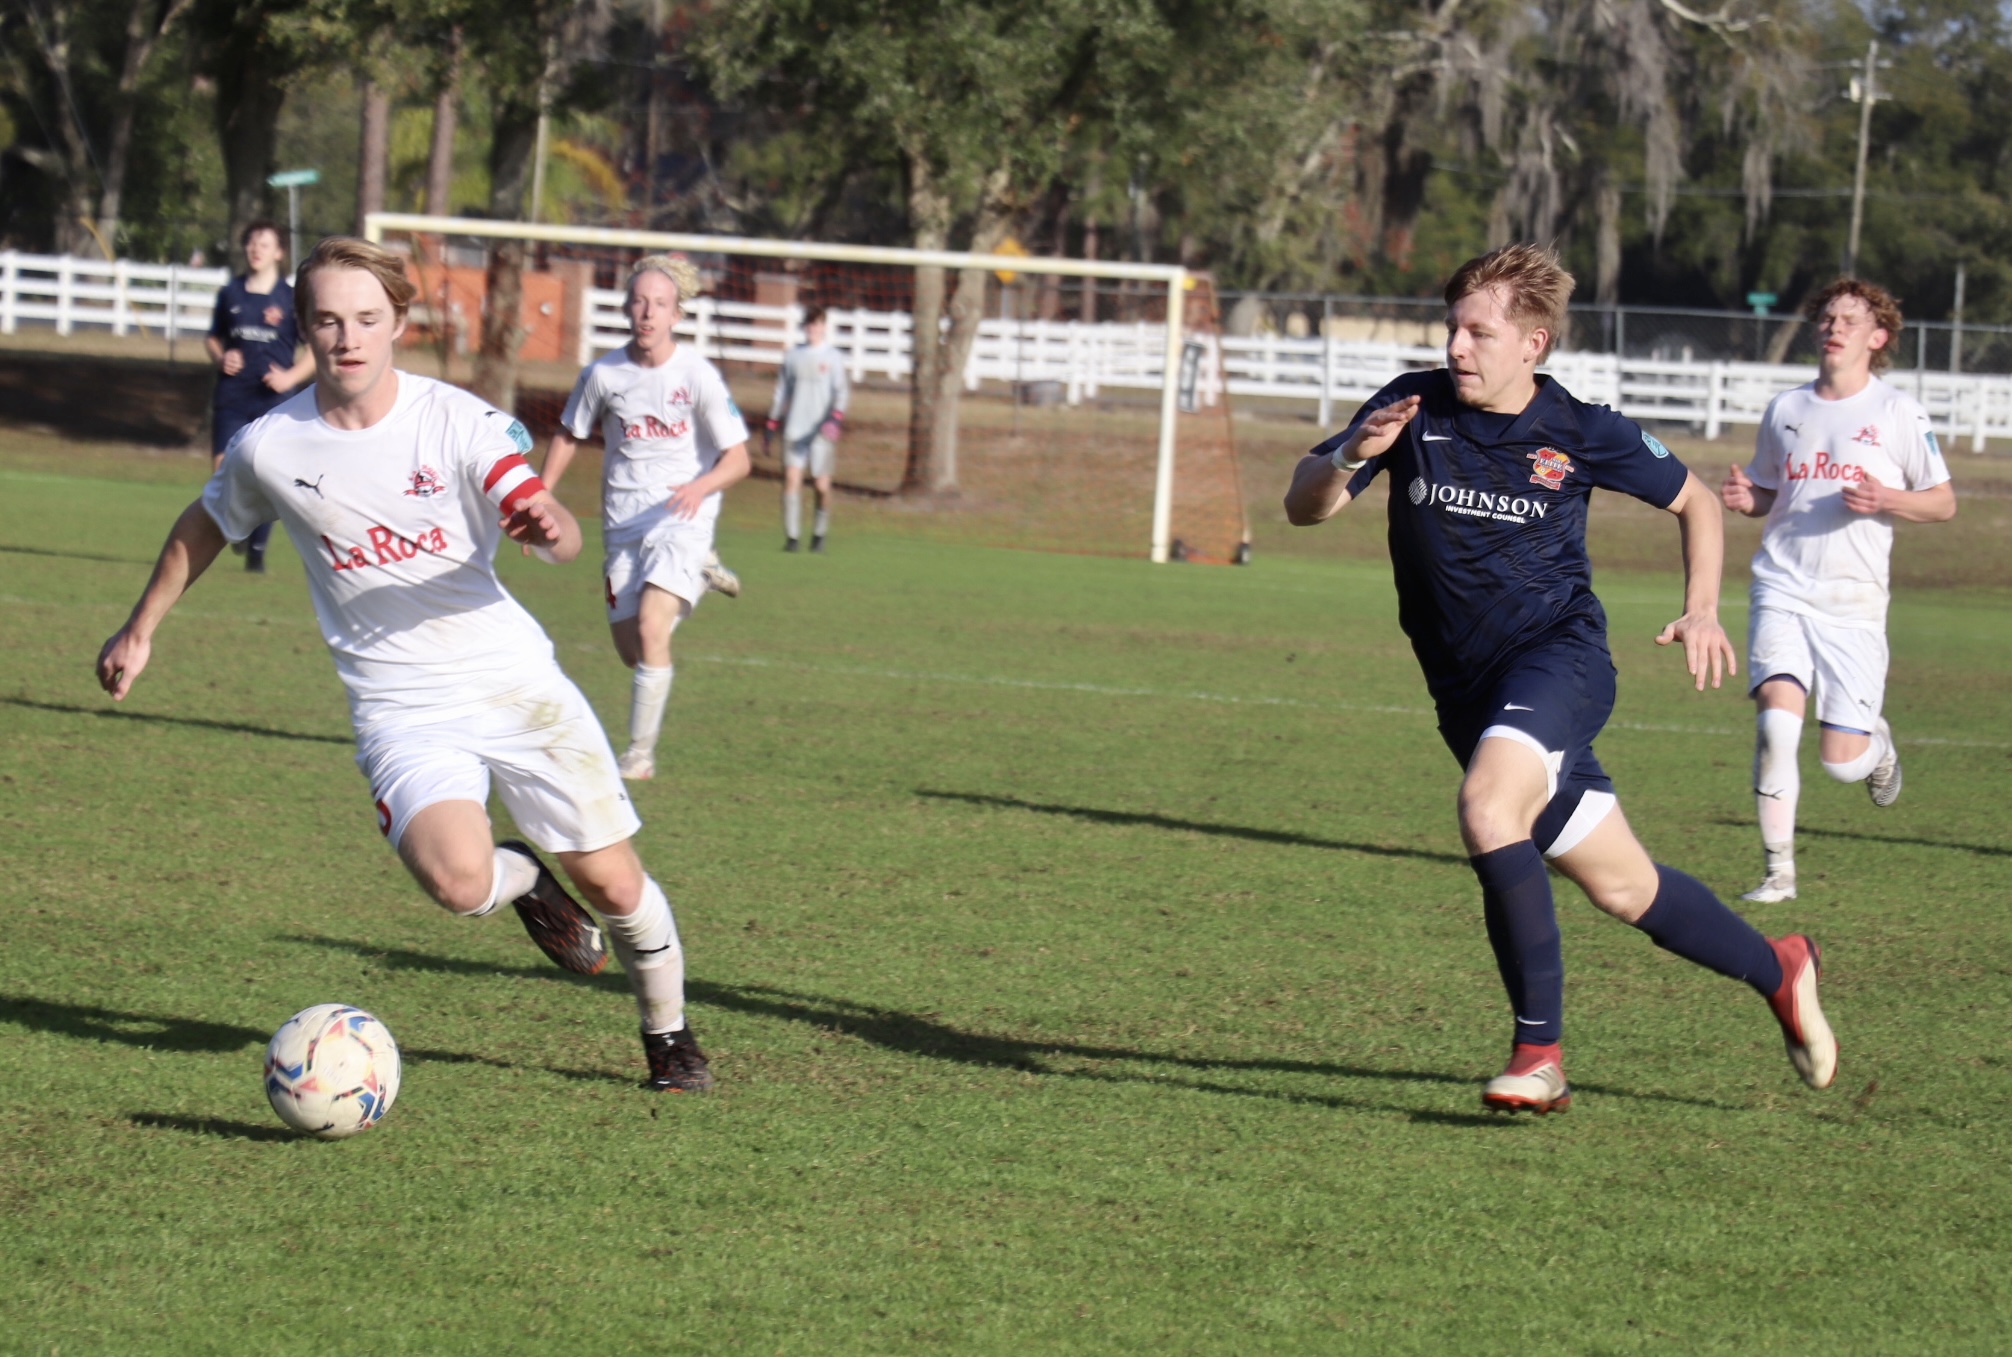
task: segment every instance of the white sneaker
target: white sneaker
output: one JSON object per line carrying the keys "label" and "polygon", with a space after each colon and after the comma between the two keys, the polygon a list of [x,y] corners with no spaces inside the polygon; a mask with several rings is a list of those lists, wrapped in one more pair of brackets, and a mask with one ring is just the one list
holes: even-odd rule
{"label": "white sneaker", "polygon": [[1551,1059],[1524,1073],[1506,1072],[1491,1079],[1485,1086],[1482,1098],[1483,1105],[1492,1110],[1511,1112],[1527,1111],[1539,1114],[1566,1111],[1572,1096],[1557,1059]]}
{"label": "white sneaker", "polygon": [[1878,724],[1877,734],[1886,743],[1887,755],[1865,779],[1873,805],[1883,808],[1888,807],[1897,801],[1901,793],[1903,783],[1902,770],[1898,759],[1897,748],[1886,720],[1882,717]]}
{"label": "white sneaker", "polygon": [[628,780],[651,780],[655,773],[653,752],[631,748],[623,753],[618,760],[618,771],[621,777]]}
{"label": "white sneaker", "polygon": [[716,559],[703,566],[701,573],[710,590],[731,598],[736,598],[742,593],[742,585],[736,573]]}
{"label": "white sneaker", "polygon": [[1793,872],[1769,872],[1760,885],[1739,897],[1746,902],[1770,904],[1797,899],[1796,879]]}

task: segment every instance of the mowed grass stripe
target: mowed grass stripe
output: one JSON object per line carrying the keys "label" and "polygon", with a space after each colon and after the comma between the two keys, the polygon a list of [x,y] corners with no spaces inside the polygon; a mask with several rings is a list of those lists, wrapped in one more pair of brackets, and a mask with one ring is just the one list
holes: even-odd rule
{"label": "mowed grass stripe", "polygon": [[[1892,812],[1806,768],[1803,901],[1754,914],[1824,939],[1846,1071],[1829,1095],[1801,1090],[1757,1001],[1654,950],[1562,889],[1575,1111],[1540,1124],[1482,1118],[1475,1092],[1499,1056],[1505,1018],[1451,814],[1454,772],[1432,730],[1381,566],[1265,557],[1249,571],[1175,569],[836,533],[828,558],[779,555],[765,499],[737,500],[723,542],[750,592],[707,602],[683,633],[666,777],[639,789],[645,855],[679,902],[698,1025],[719,1060],[721,1096],[669,1102],[644,1097],[620,978],[581,982],[546,965],[508,918],[460,925],[421,900],[383,846],[344,746],[342,702],[290,555],[260,581],[222,562],[171,622],[124,720],[91,720],[90,659],[146,568],[18,552],[0,559],[9,595],[66,604],[0,614],[0,810],[17,904],[0,961],[0,1066],[35,1097],[0,1113],[0,1197],[8,1206],[0,1348],[129,1351],[1742,1351],[1995,1349],[2008,1327],[2006,1069],[2005,756],[1996,748],[1922,747]],[[379,1011],[412,1058],[399,1107],[366,1138],[334,1147],[276,1137],[255,1078],[262,1036],[299,1006],[334,997]],[[1620,730],[1601,749],[1651,849],[1733,892],[1756,865],[1743,738]],[[1980,598],[1915,594],[1894,611],[1896,726],[1953,737],[2002,729],[2011,634]],[[190,490],[57,480],[16,490],[20,545],[146,559]],[[1674,577],[1618,576],[1609,590],[1626,722],[1742,727],[1743,700],[1691,693],[1675,657],[1648,644],[1678,594]],[[626,710],[588,565],[555,571],[505,555],[504,570],[612,727]]]}

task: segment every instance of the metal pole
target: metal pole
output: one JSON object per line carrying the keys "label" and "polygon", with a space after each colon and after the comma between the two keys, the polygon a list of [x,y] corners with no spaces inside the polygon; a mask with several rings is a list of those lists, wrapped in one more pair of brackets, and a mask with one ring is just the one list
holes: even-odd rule
{"label": "metal pole", "polygon": [[1174,483],[1176,430],[1179,371],[1184,345],[1183,310],[1188,276],[1185,268],[1179,268],[1168,284],[1167,320],[1163,362],[1163,383],[1161,395],[1158,458],[1156,470],[1150,558],[1154,564],[1168,563],[1171,552],[1171,501]]}
{"label": "metal pole", "polygon": [[1858,137],[1850,229],[1844,274],[1854,277],[1859,251],[1871,111],[1876,98],[1877,40],[1871,40],[1868,45],[1860,91],[1861,115]]}
{"label": "metal pole", "polygon": [[1965,266],[1960,262],[1956,269],[1949,366],[1949,372],[1958,373],[1962,371],[1961,360],[1964,303],[1965,297]]}
{"label": "metal pole", "polygon": [[1330,322],[1332,311],[1332,298],[1323,295],[1322,302],[1321,329],[1322,349],[1321,382],[1317,418],[1317,425],[1325,432],[1330,426],[1332,414],[1331,390],[1333,383],[1333,344],[1330,334]]}

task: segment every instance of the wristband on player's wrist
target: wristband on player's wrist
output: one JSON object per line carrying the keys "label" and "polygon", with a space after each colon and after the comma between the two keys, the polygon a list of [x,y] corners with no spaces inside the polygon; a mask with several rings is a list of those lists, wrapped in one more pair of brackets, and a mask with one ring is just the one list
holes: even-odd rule
{"label": "wristband on player's wrist", "polygon": [[1329,453],[1329,459],[1334,468],[1340,471],[1351,473],[1366,465],[1368,459],[1347,460],[1346,455],[1349,445],[1345,443]]}

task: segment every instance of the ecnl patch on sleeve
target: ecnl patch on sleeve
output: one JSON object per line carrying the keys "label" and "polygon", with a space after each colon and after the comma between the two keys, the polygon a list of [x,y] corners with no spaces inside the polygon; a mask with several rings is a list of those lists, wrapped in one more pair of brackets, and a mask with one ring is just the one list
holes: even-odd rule
{"label": "ecnl patch on sleeve", "polygon": [[528,452],[532,450],[533,440],[526,427],[521,421],[513,418],[506,431],[508,435],[519,452]]}
{"label": "ecnl patch on sleeve", "polygon": [[1641,434],[1643,444],[1655,458],[1662,459],[1671,456],[1669,449],[1655,437],[1645,431]]}

